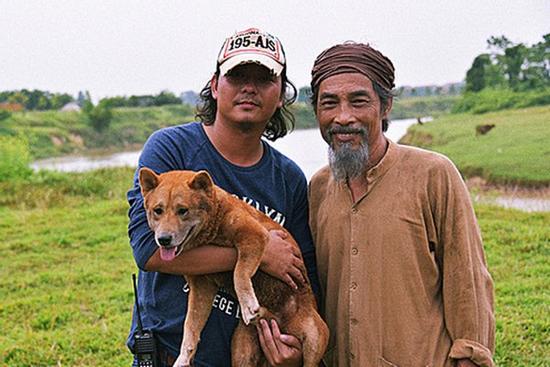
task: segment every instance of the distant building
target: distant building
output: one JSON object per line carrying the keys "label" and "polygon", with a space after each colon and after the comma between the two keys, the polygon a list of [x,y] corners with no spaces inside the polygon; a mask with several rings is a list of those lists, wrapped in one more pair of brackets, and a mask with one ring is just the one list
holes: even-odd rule
{"label": "distant building", "polygon": [[60,109],[60,111],[65,112],[77,112],[81,111],[81,107],[79,106],[78,102],[74,101],[66,104]]}

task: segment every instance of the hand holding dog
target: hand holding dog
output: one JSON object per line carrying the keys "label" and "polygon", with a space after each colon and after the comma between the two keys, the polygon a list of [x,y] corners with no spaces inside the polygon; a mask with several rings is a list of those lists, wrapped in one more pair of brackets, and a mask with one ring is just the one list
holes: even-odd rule
{"label": "hand holding dog", "polygon": [[264,272],[269,274],[279,279],[288,284],[291,288],[295,289],[306,284],[306,275],[303,273],[304,265],[299,253],[299,250],[286,241],[287,233],[281,230],[273,230],[269,232],[270,234],[270,239],[264,251],[260,268]]}
{"label": "hand holding dog", "polygon": [[285,367],[302,366],[302,347],[300,342],[295,336],[280,333],[280,330],[276,321],[272,320],[269,323],[263,318],[257,326],[261,347],[269,365],[275,367]]}

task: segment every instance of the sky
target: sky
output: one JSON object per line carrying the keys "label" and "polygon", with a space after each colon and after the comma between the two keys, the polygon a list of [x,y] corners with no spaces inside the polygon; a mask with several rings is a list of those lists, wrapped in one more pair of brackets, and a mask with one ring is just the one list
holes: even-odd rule
{"label": "sky", "polygon": [[418,0],[309,1],[273,0],[269,1],[113,0],[0,0],[0,90],[38,89],[75,95],[81,90],[88,90],[94,100],[108,96],[125,95],[156,94],[163,90],[169,90],[177,94],[187,90],[200,91],[214,71],[216,58],[224,39],[235,32],[251,27],[261,28],[277,36],[284,45],[288,62],[288,76],[298,88],[309,84],[311,67],[316,56],[330,46],[350,40],[369,43],[390,58],[396,67],[396,86],[442,85],[446,83],[462,81],[474,58],[486,50],[486,41],[490,36],[504,35],[513,41],[530,45],[541,41],[544,34],[550,33],[550,1]]}

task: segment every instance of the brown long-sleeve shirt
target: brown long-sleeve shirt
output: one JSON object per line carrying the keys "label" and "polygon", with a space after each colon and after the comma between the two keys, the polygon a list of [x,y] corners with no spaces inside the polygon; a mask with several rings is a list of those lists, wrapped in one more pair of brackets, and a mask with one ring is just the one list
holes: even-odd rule
{"label": "brown long-sleeve shirt", "polygon": [[323,312],[331,332],[329,347],[325,359],[328,366],[429,366],[434,367],[453,366],[453,359],[469,358],[480,366],[493,366],[492,355],[494,348],[493,283],[486,267],[480,233],[467,190],[455,166],[445,157],[439,154],[390,142],[386,153],[378,165],[367,172],[368,192],[354,203],[348,186],[334,180],[327,166],[313,177],[310,186],[310,223],[316,247],[318,268],[324,297]]}

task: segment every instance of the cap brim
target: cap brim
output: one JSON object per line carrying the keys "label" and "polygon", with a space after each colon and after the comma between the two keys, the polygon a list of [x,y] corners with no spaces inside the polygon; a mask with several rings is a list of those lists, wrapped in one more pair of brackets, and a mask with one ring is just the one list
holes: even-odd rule
{"label": "cap brim", "polygon": [[244,54],[236,55],[230,58],[223,63],[219,67],[221,75],[225,75],[232,69],[237,66],[242,64],[253,63],[257,63],[267,68],[273,72],[277,76],[281,75],[283,69],[283,65],[272,59],[271,57],[258,54],[248,54]]}

